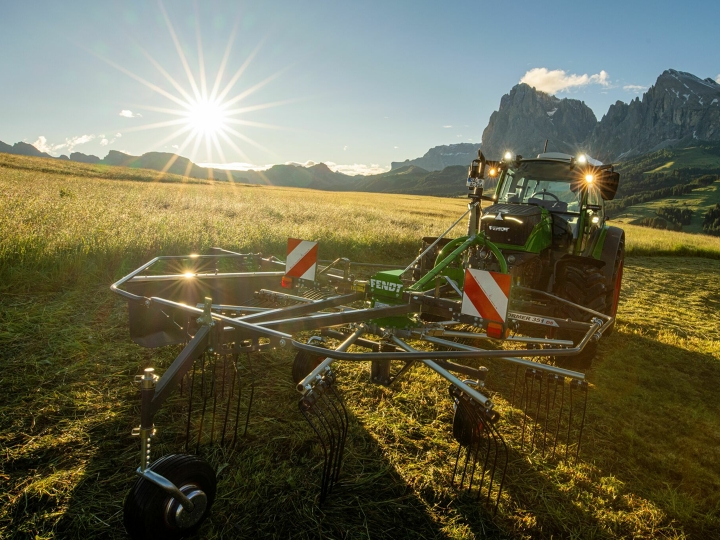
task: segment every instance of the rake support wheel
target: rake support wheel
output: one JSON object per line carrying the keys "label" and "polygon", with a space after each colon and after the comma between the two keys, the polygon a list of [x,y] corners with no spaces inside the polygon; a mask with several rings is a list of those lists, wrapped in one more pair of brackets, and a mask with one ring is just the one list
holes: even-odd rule
{"label": "rake support wheel", "polygon": [[292,368],[292,376],[294,383],[298,384],[322,362],[323,358],[319,356],[313,355],[305,351],[300,350],[297,353],[293,361]]}
{"label": "rake support wheel", "polygon": [[173,482],[195,505],[195,509],[189,513],[167,492],[145,478],[139,478],[126,496],[124,507],[124,526],[130,537],[135,540],[179,539],[196,533],[209,513],[215,497],[217,484],[215,472],[207,462],[196,456],[184,454],[172,454],[159,458],[148,467],[154,472]]}

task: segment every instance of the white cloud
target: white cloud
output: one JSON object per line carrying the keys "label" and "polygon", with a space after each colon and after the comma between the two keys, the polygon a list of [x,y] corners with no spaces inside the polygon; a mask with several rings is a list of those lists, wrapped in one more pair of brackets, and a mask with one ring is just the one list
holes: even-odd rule
{"label": "white cloud", "polygon": [[343,165],[330,162],[324,162],[331,170],[352,176],[359,175],[370,175],[379,174],[390,170],[390,166],[382,167],[378,164],[364,165],[366,164],[351,164]]}
{"label": "white cloud", "polygon": [[451,125],[443,125],[445,126],[441,126],[446,129],[454,127]]}
{"label": "white cloud", "polygon": [[116,133],[115,136],[115,138],[121,138],[122,136],[122,134],[120,133]]}
{"label": "white cloud", "polygon": [[96,135],[81,135],[83,136],[78,136],[66,139],[66,143],[67,149],[70,152],[77,146],[88,143],[94,139]]}
{"label": "white cloud", "polygon": [[129,118],[141,117],[143,116],[139,113],[133,113],[132,111],[128,110],[121,110],[121,111],[118,116]]}
{"label": "white cloud", "polygon": [[100,142],[100,146],[106,146],[110,143],[109,142],[107,138],[103,138]]}
{"label": "white cloud", "polygon": [[179,145],[172,145],[171,147],[174,149],[179,149]]}
{"label": "white cloud", "polygon": [[719,85],[720,83],[720,75],[719,73],[715,79],[715,80]]}
{"label": "white cloud", "polygon": [[640,85],[625,85],[624,87],[623,85],[623,90],[637,94],[642,93],[648,89],[648,87]]}
{"label": "white cloud", "polygon": [[346,151],[348,147],[346,144],[343,148],[344,151]]}
{"label": "white cloud", "polygon": [[[349,164],[345,165],[327,161],[323,163],[333,171],[353,176],[358,175],[370,175],[379,174],[390,170],[390,166],[382,167],[378,164],[373,164],[369,165],[363,164]],[[257,165],[241,162],[222,163],[198,163],[197,165],[201,167],[222,169],[240,171],[250,171],[248,170],[263,171],[269,169],[274,166],[273,164],[263,165]],[[309,167],[319,164],[310,160],[303,163],[297,162],[286,162],[285,165],[290,165],[302,167]]]}
{"label": "white cloud", "polygon": [[[54,152],[58,147],[58,146],[49,144],[45,136],[40,135],[36,141],[31,144],[38,150],[42,152],[49,153]],[[60,145],[61,146],[65,145]]]}
{"label": "white cloud", "polygon": [[597,74],[591,75],[586,75],[569,74],[562,70],[553,70],[551,71],[546,68],[533,68],[524,75],[520,82],[534,87],[538,90],[548,93],[553,94],[557,92],[567,91],[573,88],[586,86],[592,84],[598,84],[607,88],[610,84],[608,73],[603,70]]}

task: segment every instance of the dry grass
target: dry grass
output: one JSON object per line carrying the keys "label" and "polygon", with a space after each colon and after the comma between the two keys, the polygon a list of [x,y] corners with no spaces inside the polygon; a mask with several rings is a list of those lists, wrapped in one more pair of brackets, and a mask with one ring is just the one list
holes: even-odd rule
{"label": "dry grass", "polygon": [[[626,277],[617,332],[603,343],[591,379],[590,427],[581,463],[571,466],[513,450],[509,482],[497,518],[447,488],[454,445],[449,428],[452,410],[444,382],[420,367],[391,390],[369,385],[364,367],[341,366],[341,387],[353,417],[342,482],[325,507],[317,508],[318,454],[310,433],[298,411],[287,354],[256,358],[263,367],[248,435],[233,452],[212,449],[208,457],[220,470],[220,495],[202,537],[393,538],[622,538],[707,538],[720,536],[720,409],[715,396],[720,379],[719,261],[702,258],[641,257],[637,255],[687,252],[718,257],[720,246],[714,239],[629,227]],[[125,305],[109,293],[108,283],[157,253],[189,253],[216,245],[239,250],[282,254],[287,235],[320,239],[323,258],[344,255],[356,260],[406,261],[415,253],[421,236],[439,233],[463,210],[466,201],[417,197],[326,193],[278,188],[153,182],[154,174],[131,170],[135,181],[87,178],[111,173],[75,163],[53,170],[46,161],[0,155],[0,430],[0,538],[122,538],[120,508],[136,462],[136,442],[128,433],[137,420],[137,396],[131,377],[149,363],[163,370],[176,351],[143,349],[129,342]],[[167,411],[159,419],[161,452],[174,448],[174,425]],[[503,389],[505,367],[489,363],[491,388]],[[503,419],[510,446],[517,449],[516,429]]]}

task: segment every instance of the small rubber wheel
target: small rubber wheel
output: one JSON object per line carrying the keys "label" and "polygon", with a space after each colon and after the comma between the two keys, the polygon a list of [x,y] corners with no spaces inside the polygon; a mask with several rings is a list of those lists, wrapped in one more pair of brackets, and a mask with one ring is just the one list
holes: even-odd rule
{"label": "small rubber wheel", "polygon": [[469,407],[460,401],[455,409],[453,420],[453,436],[458,443],[462,446],[469,447],[473,441],[473,433],[475,433],[476,439],[484,429],[483,421],[477,417],[473,419],[471,412],[469,411]]}
{"label": "small rubber wheel", "polygon": [[292,370],[292,375],[293,381],[297,384],[299,383],[309,374],[323,361],[323,357],[311,354],[306,351],[300,350],[296,355],[293,361]]}
{"label": "small rubber wheel", "polygon": [[217,482],[214,470],[207,462],[196,456],[184,454],[171,454],[160,458],[148,466],[151,470],[174,483],[195,505],[195,511],[188,513],[168,492],[143,477],[138,479],[125,498],[123,523],[128,534],[134,540],[156,540],[163,539],[174,540],[195,534],[209,514],[216,495]]}

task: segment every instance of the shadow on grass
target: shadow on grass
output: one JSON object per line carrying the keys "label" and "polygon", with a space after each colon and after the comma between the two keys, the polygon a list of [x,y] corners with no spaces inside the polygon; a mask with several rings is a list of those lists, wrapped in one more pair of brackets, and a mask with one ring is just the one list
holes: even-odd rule
{"label": "shadow on grass", "polygon": [[[341,480],[325,505],[317,506],[322,459],[311,432],[297,409],[298,396],[290,379],[290,359],[267,355],[256,360],[262,367],[248,433],[232,451],[214,447],[203,452],[220,472],[218,499],[200,535],[204,538],[274,537],[281,538],[347,538],[654,537],[717,537],[720,533],[719,517],[720,467],[720,408],[715,393],[720,384],[720,366],[715,356],[633,334],[622,328],[605,342],[592,372],[588,421],[579,464],[565,464],[518,451],[517,425],[506,419],[500,421],[511,450],[505,492],[496,518],[483,505],[448,488],[456,447],[450,436],[452,409],[444,381],[419,379],[412,371],[409,380],[390,390],[369,385],[359,371],[343,373],[340,381],[352,418]],[[131,376],[152,359],[162,373],[173,355],[131,349],[110,356],[123,365],[95,364],[92,370],[73,372],[71,362],[35,386],[42,399],[18,401],[8,415],[18,419],[24,410],[37,421],[35,435],[23,435],[3,419],[3,446],[9,453],[3,465],[3,490],[13,495],[5,500],[2,525],[8,538],[123,538],[121,505],[137,465],[138,443],[128,433],[138,420],[137,399]],[[158,417],[155,457],[178,450],[182,422],[171,406]],[[490,366],[490,388],[508,397],[509,370],[497,362]],[[89,401],[84,409],[72,404],[80,395]],[[108,335],[108,343],[126,339],[119,335]],[[52,406],[52,415],[40,412]]]}

